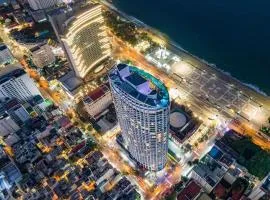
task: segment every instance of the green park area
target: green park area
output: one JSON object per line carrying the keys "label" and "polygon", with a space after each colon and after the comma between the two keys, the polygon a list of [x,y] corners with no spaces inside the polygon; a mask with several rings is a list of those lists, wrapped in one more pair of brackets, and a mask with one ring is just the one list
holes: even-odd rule
{"label": "green park area", "polygon": [[239,154],[239,157],[237,158],[237,162],[241,165],[245,167],[250,173],[256,176],[260,179],[262,179],[269,173],[270,169],[270,152],[261,148],[252,142],[250,138],[246,137],[244,137],[240,139],[232,139],[229,135],[225,135],[222,140],[230,147]]}
{"label": "green park area", "polygon": [[137,28],[137,27],[134,23],[120,17],[115,13],[111,11],[107,11],[103,13],[106,23],[106,25],[111,29],[112,33],[122,40],[134,47],[135,46],[142,41],[146,41],[149,42],[150,46],[146,51],[151,53],[151,50],[156,48],[160,46],[159,45],[151,39],[147,33]]}

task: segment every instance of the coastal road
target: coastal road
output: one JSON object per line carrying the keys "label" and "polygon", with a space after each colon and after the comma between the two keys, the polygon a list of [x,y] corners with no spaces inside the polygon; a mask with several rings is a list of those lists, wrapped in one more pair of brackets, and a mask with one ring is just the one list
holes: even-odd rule
{"label": "coastal road", "polygon": [[[167,44],[167,48],[171,52],[178,56],[187,64],[192,67],[192,73],[188,75],[186,74],[176,74],[180,76],[180,80],[172,77],[175,80],[185,89],[190,92],[193,97],[204,100],[206,104],[210,103],[212,107],[217,109],[224,114],[233,117],[240,118],[248,123],[252,122],[255,129],[259,129],[267,120],[270,115],[270,98],[259,93],[248,87],[232,77],[226,74],[209,64],[186,51],[180,48],[175,44],[165,39],[162,34],[119,10],[110,3],[104,0],[102,0],[103,5],[124,18],[131,21],[137,25],[150,33],[149,36],[153,36],[155,41],[159,37],[163,44]],[[137,58],[144,57],[143,55],[140,56],[136,55]],[[181,81],[184,77],[185,82]],[[141,63],[141,59],[137,60]]]}
{"label": "coastal road", "polygon": [[117,169],[123,174],[134,184],[140,189],[145,200],[146,199],[157,200],[162,199],[163,195],[168,191],[169,191],[171,187],[180,181],[181,174],[182,170],[181,166],[175,163],[174,162],[175,166],[172,166],[172,161],[168,161],[169,164],[163,169],[168,173],[163,173],[162,180],[158,186],[156,186],[152,183],[149,182],[148,178],[143,177],[135,173],[134,167],[129,163],[131,162],[126,160],[130,158],[123,158],[126,157],[128,157],[118,145],[116,142],[116,135],[120,133],[120,127],[116,127],[116,128],[107,132],[101,136],[96,134],[95,138],[101,148],[100,149],[104,156],[110,163],[113,167]]}
{"label": "coastal road", "polygon": [[132,60],[133,63],[137,65],[137,67],[141,68],[159,79],[164,83],[168,89],[169,87],[169,91],[170,93],[170,89],[174,89],[178,91],[179,93],[180,99],[181,99],[194,108],[194,112],[202,116],[203,117],[212,118],[217,115],[214,113],[219,111],[215,108],[210,107],[211,103],[203,102],[203,103],[196,98],[195,98],[190,94],[188,90],[182,88],[181,83],[177,80],[160,70],[156,67],[149,63],[142,54],[138,53],[133,49],[120,40],[116,38],[114,38],[113,43],[117,48],[115,49],[114,54],[117,58],[121,58],[123,60],[127,59]]}
{"label": "coastal road", "polygon": [[[232,119],[236,119],[241,121],[241,126],[248,127],[243,134],[251,136],[253,142],[265,149],[270,149],[270,142],[262,136],[259,130],[263,125],[267,124],[267,118],[270,117],[270,98],[259,93],[243,84],[239,81],[224,73],[200,59],[180,48],[176,45],[165,40],[159,32],[144,24],[138,22],[131,17],[120,11],[111,4],[105,1],[101,1],[104,5],[124,18],[133,22],[144,29],[148,31],[157,38],[161,38],[166,43],[169,50],[178,56],[192,69],[192,73],[187,76],[187,74],[180,74],[180,80],[178,73],[178,78],[172,75],[170,77],[147,61],[144,56],[134,50],[121,41],[116,41],[116,46],[118,42],[119,48],[122,52],[117,52],[120,59],[131,59],[136,65],[140,66],[157,77],[165,83],[168,88],[176,87],[180,93],[184,91],[184,93],[188,93],[187,97],[189,102],[193,105],[197,105],[207,115],[214,116],[218,116],[218,118],[223,118],[226,124]],[[236,130],[239,126],[234,126]]]}
{"label": "coastal road", "polygon": [[[192,106],[194,112],[199,112],[203,118],[207,117],[208,118],[222,118],[222,120],[228,122],[232,119],[236,118],[242,121],[241,122],[242,126],[249,127],[245,129],[245,135],[251,136],[253,141],[260,146],[265,149],[270,149],[270,142],[262,138],[258,133],[258,129],[260,125],[264,123],[268,116],[269,111],[266,105],[262,108],[256,103],[257,108],[264,112],[263,118],[261,119],[259,114],[256,118],[248,120],[243,119],[238,113],[226,107],[218,107],[211,102],[197,96],[195,96],[190,92],[192,88],[185,87],[182,80],[179,80],[173,76],[167,74],[151,64],[146,60],[144,56],[136,51],[132,48],[127,45],[122,41],[114,37],[113,44],[117,47],[114,52],[114,55],[119,58],[124,60],[128,59],[133,61],[137,66],[143,69],[152,74],[158,78],[165,83],[168,88],[177,88],[180,94],[180,98],[183,93],[186,98],[186,102],[190,102]],[[257,96],[265,103],[267,102],[267,98],[257,93]],[[249,98],[247,101],[254,101]],[[244,109],[247,106],[243,105]],[[215,79],[220,77],[214,77]],[[253,91],[249,92],[253,94]],[[248,114],[250,112],[247,110]]]}
{"label": "coastal road", "polygon": [[185,60],[185,62],[190,63],[194,67],[199,68],[203,71],[205,70],[209,74],[214,74],[218,76],[222,80],[231,86],[240,91],[244,91],[249,96],[255,99],[258,104],[263,105],[265,109],[270,110],[270,97],[265,96],[245,85],[236,79],[221,71],[211,65],[203,60],[193,55],[185,50],[181,48],[176,44],[172,42],[165,39],[164,35],[155,29],[141,22],[134,17],[130,16],[118,9],[111,3],[105,0],[99,0],[105,7],[114,12],[120,16],[132,22],[145,31],[149,32],[149,36],[152,37],[154,41],[161,41],[162,45],[166,45],[167,48],[178,56]]}

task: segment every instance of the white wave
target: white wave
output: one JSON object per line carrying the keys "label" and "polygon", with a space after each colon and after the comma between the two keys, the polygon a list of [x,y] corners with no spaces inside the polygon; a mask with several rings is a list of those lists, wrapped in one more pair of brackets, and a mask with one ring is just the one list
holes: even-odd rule
{"label": "white wave", "polygon": [[230,72],[228,72],[221,70],[222,72],[228,76],[229,76],[233,77],[232,76]]}
{"label": "white wave", "polygon": [[149,27],[148,25],[147,25],[143,22],[136,18],[132,16],[129,16],[130,20],[134,23],[144,26]]}
{"label": "white wave", "polygon": [[183,51],[187,52],[181,45],[176,42],[172,40],[171,39],[170,44],[179,49]]}
{"label": "white wave", "polygon": [[267,97],[268,96],[263,90],[262,92],[262,88],[261,90],[258,86],[248,83],[244,83],[242,82],[244,85],[250,88],[263,95]]}
{"label": "white wave", "polygon": [[208,62],[204,60],[205,62],[206,63],[210,66],[214,68],[220,72],[232,78],[237,79],[231,75],[231,73],[222,69],[218,68],[216,64],[212,63],[208,63]]}

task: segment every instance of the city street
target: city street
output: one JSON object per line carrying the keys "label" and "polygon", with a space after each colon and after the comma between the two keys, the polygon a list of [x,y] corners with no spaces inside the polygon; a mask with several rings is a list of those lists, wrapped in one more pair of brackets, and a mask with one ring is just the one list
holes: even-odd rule
{"label": "city street", "polygon": [[[232,118],[241,121],[241,126],[245,126],[244,133],[241,130],[241,134],[249,135],[252,138],[253,142],[265,149],[270,149],[270,142],[260,135],[259,131],[261,127],[267,123],[267,118],[270,117],[270,98],[259,93],[251,89],[234,78],[220,71],[216,68],[211,66],[204,61],[179,48],[174,44],[151,31],[152,29],[146,25],[136,21],[131,17],[120,11],[112,4],[105,1],[101,1],[104,5],[115,12],[119,15],[127,19],[148,31],[150,30],[149,36],[155,35],[153,39],[155,42],[158,37],[167,48],[167,49],[181,58],[182,62],[181,66],[175,66],[179,69],[178,73],[169,75],[152,64],[147,61],[144,55],[139,53],[124,42],[120,40],[115,36],[111,35],[112,40],[115,47],[115,58],[122,60],[131,60],[134,64],[157,77],[166,84],[170,91],[171,88],[177,89],[179,94],[183,94],[191,106],[195,108],[194,112],[198,111],[198,107],[203,109],[200,113],[205,112],[209,119],[216,118],[220,121],[222,120],[224,124],[229,124]],[[240,128],[237,126],[229,126],[235,130]]]}
{"label": "city street", "polygon": [[[270,149],[270,141],[261,136],[258,132],[259,128],[265,123],[270,116],[269,99],[250,90],[231,79],[223,74],[208,67],[202,62],[188,54],[180,51],[172,45],[168,44],[170,50],[174,52],[181,58],[181,62],[174,66],[174,70],[168,73],[149,62],[144,55],[140,53],[110,33],[111,34],[113,50],[113,58],[120,61],[127,60],[131,61],[137,67],[144,70],[159,79],[166,85],[171,97],[180,104],[187,106],[193,113],[195,118],[201,121],[206,131],[205,132],[213,128],[207,140],[194,146],[190,152],[184,152],[189,155],[185,157],[181,161],[177,161],[168,155],[168,161],[166,167],[161,172],[155,173],[150,172],[149,176],[140,174],[137,170],[135,163],[116,141],[116,137],[121,131],[119,125],[101,135],[92,130],[91,135],[98,144],[98,148],[113,167],[127,177],[131,183],[137,186],[143,198],[152,200],[161,199],[181,180],[181,176],[186,175],[192,166],[189,162],[202,158],[213,146],[216,139],[228,129],[232,129],[244,135],[251,137],[254,143],[265,149]],[[38,72],[30,67],[24,57],[24,55],[28,56],[28,50],[10,38],[5,30],[1,25],[0,30],[1,37],[10,49],[14,56],[22,65],[30,77],[34,79],[44,97],[51,100],[67,114],[70,112],[74,121],[80,121],[75,110],[69,107],[72,101],[67,96],[65,92],[61,93],[57,88],[52,90],[47,80],[39,75]],[[81,91],[81,98],[98,86],[88,82]],[[80,128],[90,124],[82,123],[78,125]],[[77,99],[73,102],[78,103],[80,99]],[[66,174],[60,178],[65,178]]]}
{"label": "city street", "polygon": [[17,60],[21,60],[25,54],[28,50],[17,43],[16,41],[12,40],[8,34],[8,33],[3,26],[4,25],[0,25],[0,36],[4,43],[8,46],[11,51],[13,55]]}
{"label": "city street", "polygon": [[168,164],[161,176],[162,181],[156,186],[151,182],[154,180],[149,180],[145,176],[144,178],[137,174],[136,170],[134,169],[134,165],[126,153],[121,148],[116,141],[116,136],[120,131],[120,127],[118,126],[113,129],[107,132],[101,137],[98,135],[96,135],[96,139],[101,147],[101,151],[106,159],[108,159],[111,164],[122,173],[126,175],[128,179],[138,187],[142,193],[143,197],[146,199],[151,199],[155,200],[158,199],[162,199],[162,194],[164,194],[175,184],[179,182],[181,177],[182,167],[178,164],[173,161],[169,160]]}

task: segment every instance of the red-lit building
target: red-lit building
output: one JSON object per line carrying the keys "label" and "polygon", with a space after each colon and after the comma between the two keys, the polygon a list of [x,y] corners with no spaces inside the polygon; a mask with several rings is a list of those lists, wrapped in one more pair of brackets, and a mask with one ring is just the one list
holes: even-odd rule
{"label": "red-lit building", "polygon": [[88,113],[91,117],[96,118],[112,103],[112,98],[111,93],[109,89],[106,85],[102,85],[102,86],[89,93],[83,100],[85,108]]}
{"label": "red-lit building", "polygon": [[200,195],[201,191],[201,187],[193,180],[191,180],[182,191],[178,194],[177,199],[178,200],[191,200],[195,199],[194,200]]}

